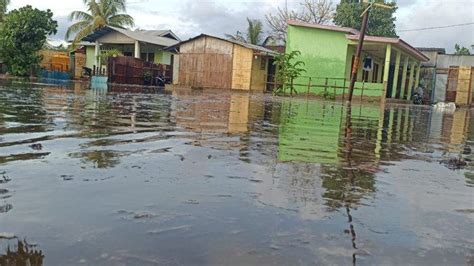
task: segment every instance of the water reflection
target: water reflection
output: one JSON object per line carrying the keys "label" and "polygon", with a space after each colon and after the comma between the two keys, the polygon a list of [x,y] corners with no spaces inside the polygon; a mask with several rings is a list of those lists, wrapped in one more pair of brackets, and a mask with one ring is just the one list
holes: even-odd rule
{"label": "water reflection", "polygon": [[[124,249],[127,254],[140,253],[147,259],[157,253],[168,260],[172,256],[189,259],[179,262],[212,261],[212,249],[249,257],[270,259],[276,254],[288,259],[288,265],[298,261],[326,264],[368,263],[380,265],[392,250],[400,256],[435,250],[438,258],[445,253],[433,247],[440,245],[450,252],[466,254],[470,241],[463,237],[471,208],[467,192],[474,187],[472,154],[464,151],[473,144],[473,111],[463,109],[450,114],[433,112],[425,107],[401,106],[353,105],[350,110],[342,103],[217,91],[177,90],[170,92],[154,91],[142,92],[124,88],[88,89],[81,87],[8,87],[0,92],[0,105],[4,114],[0,118],[0,164],[12,178],[0,179],[0,219],[14,231],[30,228],[33,234],[58,231],[65,236],[55,236],[71,246],[82,245],[70,240],[79,238],[90,246],[88,256],[101,257],[93,250]],[[453,172],[438,162],[461,155],[469,164]],[[124,218],[118,224],[116,212],[147,213],[139,222]],[[56,243],[53,262],[61,262],[61,248],[56,239],[44,238],[48,244]],[[187,252],[178,254],[171,249],[189,241]],[[427,228],[426,217],[435,223],[437,240]],[[444,227],[443,219],[457,224],[451,228]],[[127,239],[128,247],[120,246],[118,239]],[[447,234],[454,240],[441,245]],[[149,239],[147,232],[161,232]],[[83,185],[84,180],[103,180]],[[149,250],[144,247],[159,246],[160,250]],[[169,232],[167,228],[189,228]],[[128,250],[129,246],[136,246],[134,253]],[[89,208],[75,208],[78,203]],[[21,197],[12,196],[15,190]]]}
{"label": "water reflection", "polygon": [[13,247],[8,246],[4,254],[0,254],[0,265],[5,266],[42,266],[43,262],[44,256],[41,250],[37,250],[34,245],[30,244],[25,240],[17,240],[17,244]]}

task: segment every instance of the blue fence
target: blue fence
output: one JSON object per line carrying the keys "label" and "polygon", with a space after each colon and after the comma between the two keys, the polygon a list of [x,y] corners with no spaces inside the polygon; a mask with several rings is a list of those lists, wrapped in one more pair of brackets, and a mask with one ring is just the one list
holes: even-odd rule
{"label": "blue fence", "polygon": [[40,78],[48,79],[65,80],[71,80],[71,74],[67,72],[52,71],[46,70],[40,70],[39,75]]}

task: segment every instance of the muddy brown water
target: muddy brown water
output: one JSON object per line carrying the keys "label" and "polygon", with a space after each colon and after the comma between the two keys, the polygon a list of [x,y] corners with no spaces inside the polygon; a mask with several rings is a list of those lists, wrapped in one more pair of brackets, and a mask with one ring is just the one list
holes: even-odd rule
{"label": "muddy brown water", "polygon": [[303,98],[294,99],[241,93],[181,90],[172,92],[154,91],[141,92],[116,88],[94,90],[75,85],[61,86],[29,85],[2,82],[0,88],[0,264],[28,261],[34,265],[350,265],[472,265],[474,261],[474,171],[472,150],[474,141],[474,112],[470,110],[443,113],[432,111],[429,107],[403,106],[354,105],[349,115],[343,104]]}

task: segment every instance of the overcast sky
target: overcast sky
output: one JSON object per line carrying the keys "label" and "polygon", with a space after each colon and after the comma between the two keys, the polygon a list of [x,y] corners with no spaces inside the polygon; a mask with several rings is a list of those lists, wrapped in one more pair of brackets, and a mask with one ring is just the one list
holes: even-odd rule
{"label": "overcast sky", "polygon": [[[286,0],[177,0],[173,1],[155,0],[129,0],[127,12],[133,16],[137,27],[144,29],[171,29],[182,39],[186,39],[201,33],[220,35],[227,33],[233,33],[237,30],[244,30],[246,26],[245,17],[264,19],[265,14],[274,11],[279,6],[283,7]],[[474,22],[474,0],[398,0],[399,9],[397,13],[397,30],[415,29]],[[418,47],[442,47],[452,51],[455,43],[459,43],[470,48],[474,43],[474,25],[433,30],[406,32],[397,32],[400,36],[411,44]],[[64,40],[64,33],[70,23],[66,17],[72,10],[84,10],[83,0],[11,0],[10,10],[29,4],[41,9],[52,9],[59,24],[59,31],[55,38]],[[298,8],[300,0],[288,0],[289,8]],[[333,0],[335,4],[340,0]]]}

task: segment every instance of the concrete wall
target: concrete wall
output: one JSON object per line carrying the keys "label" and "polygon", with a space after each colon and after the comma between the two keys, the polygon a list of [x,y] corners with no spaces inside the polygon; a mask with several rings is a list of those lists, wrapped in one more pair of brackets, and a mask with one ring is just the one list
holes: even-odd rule
{"label": "concrete wall", "polygon": [[[295,89],[299,92],[306,93],[309,78],[312,77],[312,85],[324,85],[325,78],[329,78],[329,85],[344,86],[344,77],[348,79],[347,73],[350,73],[351,59],[354,49],[348,46],[349,42],[345,36],[346,33],[327,30],[294,26],[290,25],[288,28],[288,34],[286,52],[288,53],[296,50],[301,52],[301,56],[297,60],[302,60],[305,64],[306,73],[295,81]],[[362,85],[364,89],[363,95],[367,96],[381,96],[383,91],[383,84],[379,83],[366,83],[358,82],[353,95],[360,95],[362,92]],[[322,87],[312,87],[309,92],[317,94],[321,93],[325,89]],[[344,92],[347,94],[347,89],[337,89],[335,94],[340,95]],[[379,73],[383,72],[383,65],[379,62]],[[346,80],[345,86],[348,86],[350,80]],[[334,92],[333,88],[327,91]]]}
{"label": "concrete wall", "polygon": [[437,68],[448,68],[451,66],[474,66],[474,55],[467,56],[449,55],[438,55],[437,60],[437,65],[436,63]]}
{"label": "concrete wall", "polygon": [[[467,56],[451,55],[445,55],[441,54],[436,56],[436,69],[447,69],[452,66],[469,66],[474,67],[474,55]],[[448,74],[437,74],[436,77],[435,89],[433,99],[434,102],[444,102],[446,99],[446,90],[448,79]]]}
{"label": "concrete wall", "polygon": [[[297,59],[304,62],[306,71],[303,75],[313,77],[344,78],[346,69],[347,49],[348,42],[345,36],[345,33],[319,29],[294,26],[290,25],[288,28],[288,34],[286,52],[288,53],[296,50],[301,52],[301,56]],[[294,83],[308,84],[308,78],[298,78]],[[306,92],[305,86],[300,86],[295,89],[300,92]]]}

